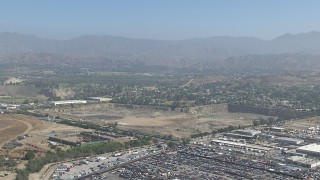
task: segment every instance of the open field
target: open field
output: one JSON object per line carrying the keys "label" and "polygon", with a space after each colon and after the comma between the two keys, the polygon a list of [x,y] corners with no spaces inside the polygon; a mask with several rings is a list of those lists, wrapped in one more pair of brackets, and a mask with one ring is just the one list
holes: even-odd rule
{"label": "open field", "polygon": [[160,116],[162,115],[145,117],[133,116],[127,116],[120,120],[118,122],[119,125],[130,126],[136,126],[151,127],[155,127],[166,126],[178,123],[183,123],[189,120],[191,120],[190,119],[187,114],[177,114],[179,115],[165,116],[167,115]]}
{"label": "open field", "polygon": [[0,123],[2,128],[0,130],[0,142],[2,146],[4,142],[5,142],[16,137],[17,136],[23,133],[27,133],[29,131],[33,128],[33,125],[29,122],[28,118],[34,118],[32,117],[23,116],[19,115],[15,115],[1,114],[0,117]]}
{"label": "open field", "polygon": [[[40,155],[46,152],[51,149],[48,141],[48,136],[53,136],[57,134],[71,133],[83,131],[85,129],[49,122],[47,122],[31,116],[16,114],[0,114],[0,133],[1,147],[6,144],[6,148],[2,148],[0,151],[0,155],[3,155],[14,158],[23,158],[26,152],[30,150],[34,152],[38,155]],[[26,161],[22,161],[16,166],[20,167],[24,167]],[[63,149],[68,148],[67,146],[62,146]],[[16,143],[21,144],[16,146]],[[16,137],[21,136],[18,138]]]}
{"label": "open field", "polygon": [[293,121],[289,123],[287,123],[284,125],[284,129],[285,128],[300,130],[305,130],[312,126],[318,126],[320,123],[320,117],[312,117],[310,118],[309,118],[298,120]]}
{"label": "open field", "polygon": [[100,104],[98,105],[83,105],[73,108],[68,106],[64,108],[60,107],[55,107],[57,108],[43,110],[43,112],[48,114],[76,120],[83,120],[102,125],[105,124],[117,122],[120,129],[132,129],[153,134],[171,134],[178,137],[184,137],[199,132],[210,132],[216,129],[232,125],[232,126],[245,125],[250,125],[254,119],[258,119],[261,117],[265,118],[265,116],[251,114],[233,113],[227,112],[225,105],[218,105],[214,107],[206,106],[208,107],[196,107],[189,113],[184,113],[172,111],[164,111],[146,107],[132,108],[121,107],[109,104]]}
{"label": "open field", "polygon": [[7,103],[16,103],[20,104],[24,102],[26,98],[29,102],[33,102],[35,100],[43,101],[47,99],[45,96],[38,93],[39,89],[33,88],[34,87],[29,87],[14,85],[0,85],[0,102]]}

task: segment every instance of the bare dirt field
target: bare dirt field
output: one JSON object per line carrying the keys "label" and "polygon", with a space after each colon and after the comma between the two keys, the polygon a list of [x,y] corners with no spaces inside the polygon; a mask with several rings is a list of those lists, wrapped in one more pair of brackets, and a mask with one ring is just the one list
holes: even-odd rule
{"label": "bare dirt field", "polygon": [[166,126],[171,125],[177,123],[183,123],[191,119],[189,118],[187,114],[177,114],[179,115],[165,116],[167,115],[160,116],[162,115],[145,117],[135,116],[127,116],[120,120],[118,122],[119,125],[132,126],[154,127]]}
{"label": "bare dirt field", "polygon": [[4,129],[8,128],[14,124],[15,124],[15,121],[14,120],[10,121],[5,121],[1,120],[0,123],[0,131],[4,130]]}
{"label": "bare dirt field", "polygon": [[9,175],[8,176],[0,177],[0,180],[11,180],[15,179],[16,175],[17,174],[9,171],[1,171],[0,174],[3,174],[8,173]]}
{"label": "bare dirt field", "polygon": [[[12,148],[8,149],[1,148],[0,154],[18,159],[24,157],[25,153],[30,150],[34,151],[38,156],[46,152],[50,149],[49,144],[47,141],[49,135],[53,132],[57,133],[82,131],[85,130],[80,128],[39,120],[38,118],[31,116],[16,114],[0,114],[0,138],[1,146],[5,144],[5,143],[10,144],[9,140],[10,141],[14,139],[22,145],[20,146],[16,146]],[[28,161],[19,161],[16,168],[22,169]],[[0,179],[14,179],[16,174],[16,173],[11,172],[10,175]],[[24,134],[29,134],[22,139],[18,140],[17,141],[16,137],[26,135]]]}
{"label": "bare dirt field", "polygon": [[99,124],[104,124],[117,122],[120,129],[132,129],[154,134],[171,134],[178,137],[182,137],[191,135],[200,131],[203,132],[210,132],[213,130],[231,125],[233,126],[244,125],[250,125],[254,119],[258,119],[264,116],[250,114],[232,113],[227,112],[224,105],[215,107],[207,107],[195,108],[201,110],[198,110],[193,113],[185,113],[169,111],[155,110],[151,108],[129,108],[114,106],[106,104],[100,104],[98,105],[83,105],[75,108],[67,107],[66,108],[60,107],[44,110],[44,113],[76,120],[84,120]]}
{"label": "bare dirt field", "polygon": [[230,125],[234,126],[243,125],[251,125],[253,120],[256,120],[260,118],[266,118],[266,116],[258,115],[254,114],[240,113],[231,113],[225,112],[223,113],[218,113],[199,115],[197,118],[197,123],[195,126],[198,130],[202,129],[213,130],[225,127]]}
{"label": "bare dirt field", "polygon": [[23,146],[11,150],[10,153],[13,155],[21,153],[29,149],[36,150],[44,152],[49,149],[46,142],[47,139],[46,135],[51,132],[68,131],[74,132],[79,130],[82,128],[73,127],[65,125],[58,124],[46,122],[40,120],[32,116],[23,115],[17,114],[0,114],[0,139],[1,147],[5,143],[15,138],[20,135],[29,134],[29,137],[25,137],[25,138],[19,141]]}
{"label": "bare dirt field", "polygon": [[316,126],[320,125],[320,117],[312,117],[310,118],[303,119],[299,120],[296,120],[286,124],[286,125],[283,126],[286,128],[300,130],[305,130],[310,127],[312,126]]}
{"label": "bare dirt field", "polygon": [[32,125],[28,122],[25,120],[28,119],[24,116],[17,115],[1,114],[0,117],[0,123],[1,127],[0,132],[0,143],[1,145],[5,142],[23,133],[26,133],[32,129]]}

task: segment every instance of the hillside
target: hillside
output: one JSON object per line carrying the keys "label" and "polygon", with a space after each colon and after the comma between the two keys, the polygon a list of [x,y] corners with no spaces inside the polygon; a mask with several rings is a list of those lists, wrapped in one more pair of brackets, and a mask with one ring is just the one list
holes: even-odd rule
{"label": "hillside", "polygon": [[[172,41],[139,39],[109,36],[100,36],[88,35],[66,40],[42,39],[35,36],[6,32],[0,34],[0,61],[5,62],[29,62],[56,63],[52,61],[63,63],[75,63],[102,62],[107,60],[138,61],[153,65],[162,65],[184,67],[198,64],[207,65],[211,64],[216,67],[249,66],[253,67],[274,65],[275,67],[292,68],[309,66],[317,62],[320,44],[320,32],[315,32],[296,34],[286,34],[269,41],[259,39],[251,37],[224,37],[198,38]],[[290,67],[285,67],[289,61]],[[302,61],[309,60],[306,62],[299,62]]]}

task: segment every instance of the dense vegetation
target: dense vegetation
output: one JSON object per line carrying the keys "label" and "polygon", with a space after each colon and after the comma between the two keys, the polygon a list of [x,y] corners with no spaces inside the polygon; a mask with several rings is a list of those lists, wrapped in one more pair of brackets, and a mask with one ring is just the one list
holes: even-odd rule
{"label": "dense vegetation", "polygon": [[14,167],[16,164],[15,160],[9,157],[0,156],[0,169],[7,169],[7,170]]}
{"label": "dense vegetation", "polygon": [[115,142],[106,142],[89,145],[84,146],[74,147],[65,151],[61,150],[56,151],[58,152],[53,152],[49,151],[46,153],[44,157],[38,157],[34,159],[29,160],[25,170],[17,170],[17,175],[16,179],[19,180],[27,180],[30,173],[40,171],[45,164],[57,162],[75,158],[86,157],[94,155],[117,151],[130,148],[146,145],[149,145],[151,142],[151,138],[147,137],[141,137],[141,138],[127,142],[123,143]]}
{"label": "dense vegetation", "polygon": [[[0,79],[3,80],[10,76],[19,76],[28,80],[19,85],[30,87],[37,89],[39,93],[47,96],[50,100],[73,99],[88,99],[88,97],[110,97],[114,103],[159,106],[168,107],[173,109],[177,108],[219,103],[226,103],[246,105],[251,106],[284,108],[291,109],[299,109],[312,111],[320,108],[320,88],[319,73],[309,72],[267,71],[261,70],[243,71],[239,72],[235,71],[214,70],[190,68],[171,68],[160,66],[151,66],[138,61],[126,62],[121,60],[107,59],[101,59],[96,62],[98,66],[85,61],[71,66],[67,62],[63,66],[48,62],[44,63],[33,63],[32,65],[21,62],[16,64],[4,63],[0,64],[3,67],[0,73]],[[68,95],[64,96],[58,94],[54,90],[73,92]],[[11,69],[16,68],[16,73]]]}

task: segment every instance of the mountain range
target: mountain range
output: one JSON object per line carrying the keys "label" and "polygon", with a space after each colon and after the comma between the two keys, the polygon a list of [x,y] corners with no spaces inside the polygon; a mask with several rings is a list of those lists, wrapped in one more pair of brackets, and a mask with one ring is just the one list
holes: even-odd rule
{"label": "mountain range", "polygon": [[263,40],[252,37],[236,37],[222,36],[206,38],[197,38],[182,40],[160,40],[138,39],[122,37],[88,35],[74,38],[67,40],[43,39],[32,35],[28,35],[6,32],[0,33],[0,60],[20,58],[26,54],[34,56],[38,54],[45,55],[57,55],[65,57],[71,57],[74,59],[84,58],[88,59],[93,58],[99,58],[118,59],[130,61],[142,61],[149,64],[172,65],[193,65],[201,63],[211,63],[229,61],[231,59],[234,61],[245,61],[247,57],[255,57],[258,59],[262,57],[280,58],[276,55],[290,54],[291,60],[295,54],[299,54],[299,58],[303,55],[312,56],[312,59],[317,59],[320,54],[320,32],[313,31],[313,32],[297,34],[286,34],[275,38],[271,40]]}

